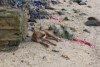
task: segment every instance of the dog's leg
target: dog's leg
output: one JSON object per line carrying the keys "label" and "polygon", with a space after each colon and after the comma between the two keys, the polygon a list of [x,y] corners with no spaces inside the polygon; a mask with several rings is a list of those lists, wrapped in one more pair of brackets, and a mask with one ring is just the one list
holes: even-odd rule
{"label": "dog's leg", "polygon": [[58,46],[47,39],[43,39],[44,41],[49,43],[50,44],[54,46]]}
{"label": "dog's leg", "polygon": [[[47,38],[50,38],[50,39],[52,38],[54,40],[58,42],[58,41],[62,41],[57,37],[48,31],[45,31],[46,35],[47,35]],[[51,37],[51,38],[50,37]]]}

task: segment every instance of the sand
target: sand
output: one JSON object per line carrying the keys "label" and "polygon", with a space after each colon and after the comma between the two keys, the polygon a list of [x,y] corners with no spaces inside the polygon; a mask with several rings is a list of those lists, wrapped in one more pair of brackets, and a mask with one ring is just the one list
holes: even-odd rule
{"label": "sand", "polygon": [[[68,2],[68,0],[66,0],[66,3],[63,3],[59,5],[54,5],[52,6],[58,10],[64,8],[68,11],[67,12],[66,15],[60,16],[60,18],[64,18],[62,17],[66,16],[71,20],[69,21],[62,21],[61,24],[65,24],[70,27],[72,27],[76,29],[75,35],[76,37],[90,42],[94,44],[93,45],[92,47],[87,46],[87,45],[75,42],[69,41],[70,40],[65,40],[62,42],[57,43],[57,46],[50,46],[50,48],[46,48],[40,44],[33,42],[29,41],[23,42],[20,44],[19,49],[13,52],[0,52],[0,67],[100,67],[100,27],[89,27],[84,25],[84,22],[88,20],[86,19],[90,16],[96,17],[99,21],[100,19],[100,10],[99,12],[100,6],[100,1],[98,0],[88,0],[88,1],[87,5],[79,5],[75,3],[74,2],[71,6]],[[45,29],[47,25],[49,26],[50,24],[55,23],[60,23],[60,22],[52,20],[41,20],[42,25],[43,25]],[[81,11],[79,13],[75,13],[74,14],[73,9],[77,9]],[[90,33],[89,33],[82,31],[85,29],[86,29],[90,31]],[[87,15],[78,15],[81,13],[85,13]],[[56,50],[60,52],[55,52],[51,50]],[[62,56],[62,55],[67,56],[67,58],[63,57]],[[91,8],[90,8],[86,6],[91,6]]]}

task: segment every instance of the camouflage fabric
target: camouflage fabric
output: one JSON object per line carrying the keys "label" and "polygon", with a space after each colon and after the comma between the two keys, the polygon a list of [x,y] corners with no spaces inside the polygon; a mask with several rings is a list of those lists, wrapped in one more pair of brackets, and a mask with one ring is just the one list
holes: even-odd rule
{"label": "camouflage fabric", "polygon": [[68,39],[72,39],[74,36],[72,32],[68,27],[59,25],[54,25],[50,27],[50,30],[53,30],[55,35],[61,38]]}

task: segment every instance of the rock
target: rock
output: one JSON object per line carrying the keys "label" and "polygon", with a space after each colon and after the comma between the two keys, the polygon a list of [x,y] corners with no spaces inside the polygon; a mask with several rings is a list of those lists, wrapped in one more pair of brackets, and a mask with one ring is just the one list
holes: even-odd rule
{"label": "rock", "polygon": [[34,26],[34,22],[33,24],[31,21],[30,26]]}
{"label": "rock", "polygon": [[82,16],[84,15],[85,16],[88,14],[82,13],[78,14]]}
{"label": "rock", "polygon": [[68,21],[69,19],[70,18],[66,17],[62,20]]}
{"label": "rock", "polygon": [[42,56],[44,57],[42,59],[46,61],[48,60],[46,56]]}
{"label": "rock", "polygon": [[88,8],[92,8],[92,6],[87,6]]}
{"label": "rock", "polygon": [[46,6],[45,9],[54,10],[55,10],[55,8],[48,6]]}
{"label": "rock", "polygon": [[33,22],[37,23],[35,19],[34,18],[30,18],[29,20],[28,18],[28,22]]}
{"label": "rock", "polygon": [[66,55],[65,55],[60,56],[64,58],[67,60],[71,59]]}
{"label": "rock", "polygon": [[82,31],[89,33],[91,32],[86,29],[85,29]]}
{"label": "rock", "polygon": [[57,14],[61,15],[65,15],[65,12],[61,11],[57,11]]}
{"label": "rock", "polygon": [[74,13],[79,13],[81,11],[78,9],[73,9]]}
{"label": "rock", "polygon": [[50,1],[53,3],[51,4],[57,5],[55,4],[59,4],[62,3],[58,0],[55,1],[55,0]]}
{"label": "rock", "polygon": [[89,16],[88,21],[85,22],[85,25],[88,26],[100,26],[100,21],[94,17],[90,17]]}
{"label": "rock", "polygon": [[59,50],[51,50],[54,52],[59,52]]}
{"label": "rock", "polygon": [[25,61],[21,60],[22,63]]}
{"label": "rock", "polygon": [[15,55],[15,53],[12,54]]}
{"label": "rock", "polygon": [[63,2],[66,2],[66,0],[63,0]]}
{"label": "rock", "polygon": [[76,32],[76,29],[72,27],[69,28],[74,32]]}
{"label": "rock", "polygon": [[87,0],[70,0],[77,3],[80,5],[86,5]]}
{"label": "rock", "polygon": [[63,8],[63,9],[60,10],[65,11],[67,10]]}

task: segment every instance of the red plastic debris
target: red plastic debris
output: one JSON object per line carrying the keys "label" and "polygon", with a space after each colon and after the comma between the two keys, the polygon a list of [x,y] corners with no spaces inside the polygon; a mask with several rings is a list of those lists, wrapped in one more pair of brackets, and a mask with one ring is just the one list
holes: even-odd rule
{"label": "red plastic debris", "polygon": [[76,38],[75,38],[71,40],[78,42],[83,43],[91,47],[93,44],[90,43],[86,41]]}

